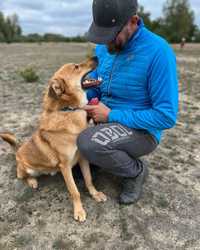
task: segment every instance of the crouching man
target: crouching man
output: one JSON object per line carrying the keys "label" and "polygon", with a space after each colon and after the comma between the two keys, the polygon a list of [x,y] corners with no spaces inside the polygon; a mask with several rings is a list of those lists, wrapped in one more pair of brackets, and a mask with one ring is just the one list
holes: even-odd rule
{"label": "crouching man", "polygon": [[141,196],[143,184],[148,172],[147,165],[139,159],[140,157],[149,154],[155,150],[161,139],[161,135],[163,130],[171,128],[175,125],[178,108],[178,90],[175,55],[166,41],[162,38],[153,33],[146,28],[142,20],[137,14],[137,0],[131,0],[125,1],[117,0],[93,0],[93,22],[88,33],[88,40],[97,44],[95,52],[99,60],[99,66],[90,76],[95,79],[99,79],[103,82],[100,86],[92,88],[87,91],[87,96],[89,101],[94,98],[98,98],[100,102],[96,105],[88,105],[84,107],[89,116],[93,118],[97,125],[87,129],[81,133],[77,141],[80,152],[92,163],[117,176],[122,177],[122,191],[119,198],[120,204],[129,204],[137,202]]}

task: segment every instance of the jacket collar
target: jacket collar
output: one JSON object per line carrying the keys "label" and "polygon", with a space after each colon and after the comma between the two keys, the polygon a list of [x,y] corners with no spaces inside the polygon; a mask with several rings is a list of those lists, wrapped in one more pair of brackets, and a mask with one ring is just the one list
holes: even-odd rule
{"label": "jacket collar", "polygon": [[145,26],[142,18],[140,18],[138,22],[138,27],[137,29],[130,38],[124,47],[123,51],[125,51],[129,49],[133,46],[135,40],[141,35],[142,31]]}

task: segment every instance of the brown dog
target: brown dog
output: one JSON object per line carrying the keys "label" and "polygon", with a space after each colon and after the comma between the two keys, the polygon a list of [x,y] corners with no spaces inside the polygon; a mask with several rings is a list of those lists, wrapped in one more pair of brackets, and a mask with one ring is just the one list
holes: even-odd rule
{"label": "brown dog", "polygon": [[[93,70],[97,64],[96,58],[92,58],[85,62],[80,64],[67,64],[57,71],[49,82],[47,90],[44,97],[43,107],[43,111],[40,119],[39,126],[37,130],[28,141],[19,146],[14,135],[10,133],[0,133],[0,137],[15,147],[18,147],[16,154],[17,168],[17,177],[26,181],[29,186],[35,189],[39,186],[36,177],[42,174],[54,174],[60,170],[64,178],[73,202],[74,208],[74,218],[81,222],[86,220],[86,213],[82,205],[79,192],[72,175],[72,168],[77,162],[80,165],[87,188],[94,199],[99,202],[106,201],[106,197],[103,193],[96,190],[92,182],[90,170],[88,162],[80,154],[77,149],[76,143],[77,137],[83,130],[87,128],[87,115],[85,111],[81,109],[87,102],[86,96],[81,87],[81,81],[83,77],[87,72]],[[71,109],[67,111],[62,111],[62,109],[67,107]]]}

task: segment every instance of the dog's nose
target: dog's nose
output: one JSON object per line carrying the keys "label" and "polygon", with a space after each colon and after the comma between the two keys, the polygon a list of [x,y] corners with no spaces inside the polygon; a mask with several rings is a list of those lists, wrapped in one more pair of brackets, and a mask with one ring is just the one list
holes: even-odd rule
{"label": "dog's nose", "polygon": [[92,57],[92,59],[98,66],[98,63],[99,61],[97,56],[93,56],[95,57]]}

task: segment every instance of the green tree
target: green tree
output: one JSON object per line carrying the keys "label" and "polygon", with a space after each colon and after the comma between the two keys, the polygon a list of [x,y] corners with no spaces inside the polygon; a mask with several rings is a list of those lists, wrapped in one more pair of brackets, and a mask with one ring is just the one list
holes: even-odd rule
{"label": "green tree", "polygon": [[27,42],[32,42],[30,43],[36,42],[41,43],[43,39],[44,38],[40,35],[36,33],[32,33],[34,34],[29,34],[25,37],[23,39]]}
{"label": "green tree", "polygon": [[3,13],[0,12],[0,42],[5,42],[10,43],[16,41],[21,37],[22,33],[21,27],[19,25],[18,16],[15,14],[12,15],[7,17],[4,17]]}
{"label": "green tree", "polygon": [[0,12],[0,42],[5,42],[4,31],[5,21],[4,16],[2,12]]}
{"label": "green tree", "polygon": [[199,44],[200,40],[200,30],[198,26],[195,27],[194,36],[193,35],[194,39],[194,42],[198,42]]}
{"label": "green tree", "polygon": [[10,17],[7,17],[4,25],[4,34],[5,40],[7,43],[11,43],[13,40],[13,31],[14,33]]}
{"label": "green tree", "polygon": [[17,15],[18,14],[14,14],[10,16],[10,19],[13,32],[13,38],[16,38],[22,35],[22,30],[19,24],[19,19]]}
{"label": "green tree", "polygon": [[138,16],[142,18],[144,22],[145,26],[146,26],[150,29],[152,29],[151,13],[149,12],[147,12],[145,11],[143,6],[139,6],[137,14],[138,14]]}
{"label": "green tree", "polygon": [[151,19],[151,13],[146,11],[145,11],[143,6],[139,6],[139,8],[137,14],[143,19],[145,26],[151,30],[152,31],[159,35],[164,36],[165,36],[165,26],[163,18],[158,18],[154,20]]}
{"label": "green tree", "polygon": [[164,5],[163,11],[164,15],[164,33],[170,42],[180,42],[183,37],[190,41],[192,36],[194,35],[195,29],[194,17],[194,13],[191,9],[190,4],[188,0],[167,0],[165,4]]}
{"label": "green tree", "polygon": [[18,41],[18,40],[22,34],[22,31],[20,26],[19,25],[19,19],[17,15],[15,14],[12,15],[7,17],[7,23],[9,32],[8,33],[8,39],[10,42],[14,42]]}

